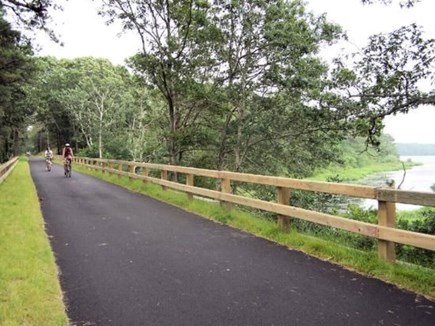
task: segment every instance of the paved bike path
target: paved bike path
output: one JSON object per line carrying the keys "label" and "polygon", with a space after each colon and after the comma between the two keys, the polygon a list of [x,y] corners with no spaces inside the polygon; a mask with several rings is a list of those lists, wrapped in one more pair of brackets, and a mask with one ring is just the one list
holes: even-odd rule
{"label": "paved bike path", "polygon": [[61,274],[60,278],[70,319],[76,325],[180,325],[193,326],[220,325],[224,326],[239,325],[435,325],[435,303],[375,279],[367,278],[334,265],[223,225],[218,224],[145,196],[73,171],[72,178],[65,178],[61,167],[54,165],[51,172],[46,172],[43,160],[31,159],[31,169],[41,202],[47,229]]}

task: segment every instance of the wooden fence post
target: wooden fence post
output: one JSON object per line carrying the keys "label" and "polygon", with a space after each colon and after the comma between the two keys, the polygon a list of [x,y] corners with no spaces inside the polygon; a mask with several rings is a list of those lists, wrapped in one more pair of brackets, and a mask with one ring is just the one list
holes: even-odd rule
{"label": "wooden fence post", "polygon": [[[277,202],[278,204],[289,205],[290,203],[289,199],[290,195],[290,193],[289,188],[281,187],[277,187]],[[287,230],[289,227],[289,217],[284,215],[278,215],[278,225],[280,229]]]}
{"label": "wooden fence post", "polygon": [[[123,165],[120,161],[118,164],[118,170],[119,172],[123,172]],[[121,175],[121,173],[118,173],[119,178]]]}
{"label": "wooden fence post", "polygon": [[[147,167],[143,167],[142,174],[142,176],[148,177],[149,173],[149,169]],[[143,179],[143,182],[145,183],[148,181],[145,179]]]}
{"label": "wooden fence post", "polygon": [[[163,180],[167,180],[168,178],[168,171],[164,170],[161,170],[161,179]],[[161,188],[162,186],[162,190],[166,190],[167,188],[167,187],[162,185]]]}
{"label": "wooden fence post", "polygon": [[[135,174],[135,170],[136,166],[134,165],[130,165],[130,164],[128,165],[129,171],[130,174]],[[134,178],[130,175],[129,174],[129,179],[130,179]]]}
{"label": "wooden fence post", "polygon": [[[221,179],[221,192],[224,193],[232,193],[231,183],[230,179],[226,178],[222,178],[224,179]],[[224,201],[221,201],[221,205],[225,210],[230,211],[232,208],[232,203]]]}
{"label": "wooden fence post", "polygon": [[111,175],[114,173],[111,171],[113,168],[113,162],[109,161],[108,164],[108,171],[109,175]]}
{"label": "wooden fence post", "polygon": [[[187,174],[186,177],[186,185],[190,186],[194,186],[194,175],[192,174]],[[193,194],[188,192],[187,194],[188,200],[193,200]]]}
{"label": "wooden fence post", "polygon": [[[396,225],[396,206],[394,202],[378,201],[378,225],[382,226],[395,227]],[[391,241],[381,240],[383,239],[378,239],[378,256],[379,258],[388,262],[394,262],[396,254],[395,253],[395,243]]]}

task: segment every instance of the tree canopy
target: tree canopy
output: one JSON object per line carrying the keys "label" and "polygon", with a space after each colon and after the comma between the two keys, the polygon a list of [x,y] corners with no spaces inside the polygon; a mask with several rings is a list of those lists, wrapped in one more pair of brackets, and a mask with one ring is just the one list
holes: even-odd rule
{"label": "tree canopy", "polygon": [[31,77],[33,71],[34,71],[31,57],[32,52],[30,46],[22,41],[20,33],[12,29],[10,24],[6,21],[0,11],[0,111],[0,162],[5,160],[11,155],[18,153],[20,142],[24,135],[26,117],[32,112],[32,107],[27,101],[25,86]]}
{"label": "tree canopy", "polygon": [[48,33],[53,40],[57,42],[57,38],[54,32],[48,25],[51,16],[50,15],[52,11],[61,9],[61,7],[52,0],[0,0],[0,10],[8,15],[20,29],[33,31],[38,30],[43,30]]}
{"label": "tree canopy", "polygon": [[30,123],[29,118],[33,113],[36,106],[31,97],[29,85],[36,71],[30,38],[22,33],[42,29],[49,33],[53,40],[57,40],[54,33],[48,26],[51,10],[60,7],[51,0],[0,0],[0,7],[0,163],[10,156],[19,154],[20,146],[25,138],[27,128]]}

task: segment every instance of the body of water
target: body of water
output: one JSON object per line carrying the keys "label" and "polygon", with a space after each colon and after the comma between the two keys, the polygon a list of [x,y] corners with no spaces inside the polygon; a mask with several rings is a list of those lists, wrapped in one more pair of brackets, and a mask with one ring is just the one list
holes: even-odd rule
{"label": "body of water", "polygon": [[[374,186],[385,186],[388,179],[389,180],[394,180],[397,188],[404,178],[404,180],[400,188],[402,190],[433,192],[431,188],[435,183],[435,156],[401,156],[401,161],[406,161],[410,159],[415,162],[423,163],[422,165],[414,167],[406,171],[405,177],[404,175],[404,171],[397,171],[378,173],[371,175],[357,183]],[[401,204],[397,204],[397,210],[412,210],[420,208],[421,206]],[[377,208],[377,201],[373,200],[364,200],[362,204],[365,208],[371,208],[369,207]]]}

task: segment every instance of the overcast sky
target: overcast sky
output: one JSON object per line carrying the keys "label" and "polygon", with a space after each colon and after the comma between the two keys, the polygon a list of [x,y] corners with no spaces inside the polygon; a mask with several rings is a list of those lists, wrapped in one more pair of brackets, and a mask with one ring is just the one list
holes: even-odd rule
{"label": "overcast sky", "polygon": [[[40,55],[50,55],[60,58],[74,58],[84,56],[90,56],[107,58],[116,64],[122,64],[126,58],[135,53],[140,47],[139,38],[132,34],[120,34],[119,26],[106,26],[104,19],[98,16],[97,12],[100,1],[82,0],[70,0],[64,4],[64,12],[54,14],[55,27],[65,45],[61,47],[49,41],[47,37],[41,34],[36,38],[42,48]],[[326,13],[329,20],[339,24],[348,32],[349,42],[334,49],[335,53],[344,47],[348,50],[357,50],[366,44],[368,36],[382,32],[388,32],[394,29],[414,22],[424,27],[427,37],[435,38],[435,20],[433,16],[435,12],[435,0],[425,0],[411,9],[400,9],[398,5],[385,6],[381,5],[362,6],[359,0],[307,0],[307,8],[317,14]],[[397,142],[406,143],[416,142],[423,143],[435,143],[435,107],[423,107],[406,115],[402,114],[387,118],[385,131],[393,136]]]}

